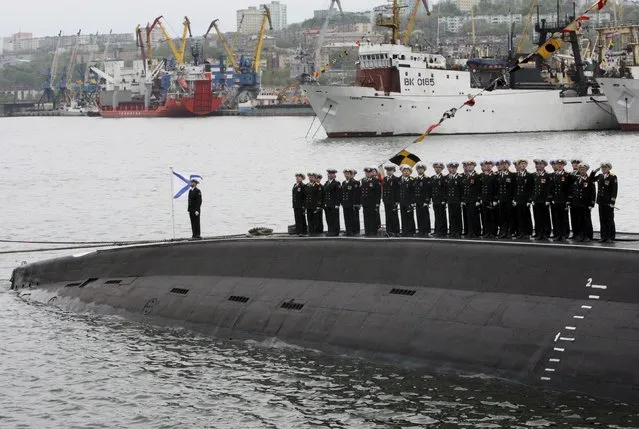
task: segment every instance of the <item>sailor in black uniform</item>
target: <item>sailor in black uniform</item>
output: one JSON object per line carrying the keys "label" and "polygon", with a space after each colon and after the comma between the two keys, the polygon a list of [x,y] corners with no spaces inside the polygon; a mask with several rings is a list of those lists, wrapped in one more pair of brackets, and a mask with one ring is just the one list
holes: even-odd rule
{"label": "sailor in black uniform", "polygon": [[402,165],[400,168],[402,175],[399,185],[399,200],[401,215],[401,235],[405,237],[411,237],[415,235],[415,223],[414,210],[415,206],[414,189],[414,179],[411,177],[412,169],[409,165]]}
{"label": "sailor in black uniform", "polygon": [[344,169],[343,172],[345,179],[342,184],[342,203],[346,236],[352,236],[359,235],[360,231],[359,212],[361,205],[360,182],[354,179],[357,172],[353,169]]}
{"label": "sailor in black uniform", "polygon": [[517,239],[529,239],[532,234],[532,222],[530,210],[530,198],[533,186],[533,178],[527,170],[527,161],[522,159],[516,162],[517,167],[517,171],[515,179],[515,187],[513,201],[513,207],[515,207],[517,215]]}
{"label": "sailor in black uniform", "polygon": [[434,237],[446,237],[448,230],[448,224],[446,216],[446,180],[442,173],[444,166],[443,162],[436,162],[432,164],[436,173],[431,178],[432,200],[434,216]]}
{"label": "sailor in black uniform", "polygon": [[514,210],[512,206],[514,191],[514,175],[510,170],[511,161],[502,158],[499,162],[499,170],[497,174],[497,213],[499,228],[499,233],[498,238],[510,238],[513,225]]}
{"label": "sailor in black uniform", "polygon": [[193,239],[201,239],[200,220],[201,209],[202,199],[201,192],[197,186],[199,184],[199,180],[193,177],[190,182],[190,189],[188,195],[188,208],[187,208],[190,218]]}
{"label": "sailor in black uniform", "polygon": [[[618,189],[618,179],[616,175],[610,172],[612,164],[608,162],[603,162],[600,167],[591,173],[591,180],[597,183],[598,189],[596,201],[599,208],[600,229],[601,235],[600,242],[610,242],[615,240],[616,231],[614,219],[614,210]],[[601,170],[600,174],[596,173]]]}
{"label": "sailor in black uniform", "polygon": [[306,207],[307,211],[309,235],[316,236],[323,233],[322,207],[323,203],[323,188],[320,182],[322,177],[321,174],[313,173],[308,173],[309,181],[307,191],[307,198]]}
{"label": "sailor in black uniform", "polygon": [[480,215],[479,213],[481,204],[480,200],[481,192],[481,181],[479,175],[475,172],[476,165],[476,161],[467,161],[463,163],[465,172],[463,179],[462,205],[464,225],[464,233],[467,237],[474,238],[479,237],[481,233]]}
{"label": "sailor in black uniform", "polygon": [[399,235],[400,230],[399,213],[399,185],[400,179],[394,175],[395,169],[395,165],[389,164],[384,166],[387,175],[383,178],[382,189],[383,193],[382,196],[385,212],[386,232],[390,237]]}
{"label": "sailor in black uniform", "polygon": [[341,189],[341,183],[336,178],[337,169],[326,169],[328,177],[323,186],[323,194],[324,206],[327,228],[327,236],[338,236],[340,231],[340,225],[339,208],[342,200]]}
{"label": "sailor in black uniform", "polygon": [[308,232],[305,213],[306,193],[307,186],[304,182],[305,176],[303,173],[295,173],[296,182],[292,190],[292,206],[294,211],[295,225],[295,234],[302,235],[306,235]]}
{"label": "sailor in black uniform", "polygon": [[549,202],[551,203],[549,207],[551,222],[551,232],[550,239],[554,239],[558,237],[557,228],[557,222],[555,218],[556,214],[552,208],[552,198],[553,182],[560,167],[555,159],[550,159],[549,163],[552,169],[552,173],[549,174]]}
{"label": "sailor in black uniform", "polygon": [[[572,170],[570,173],[570,180],[569,193],[573,192],[574,188],[574,181],[578,180],[579,174],[579,164],[583,161],[579,158],[573,158],[571,161]],[[570,216],[569,231],[572,230],[573,235],[569,238],[574,238],[575,232],[574,224],[578,219],[579,214],[571,204],[568,211]]]}
{"label": "sailor in black uniform", "polygon": [[533,175],[533,190],[530,199],[533,206],[533,211],[535,230],[533,237],[538,240],[548,240],[551,231],[550,222],[550,202],[549,198],[550,182],[550,176],[546,171],[547,161],[540,159],[534,159],[536,171]]}
{"label": "sailor in black uniform", "polygon": [[551,204],[551,212],[555,233],[555,241],[563,241],[568,238],[570,230],[568,220],[568,212],[569,208],[568,203],[570,193],[571,177],[564,169],[566,161],[562,159],[555,160],[556,169],[551,178],[549,197]]}
{"label": "sailor in black uniform", "polygon": [[426,165],[420,162],[416,164],[417,176],[413,181],[417,223],[419,231],[419,236],[426,237],[430,235],[431,227],[430,215],[429,208],[432,194],[431,179],[425,175]]}
{"label": "sailor in black uniform", "polygon": [[482,216],[483,222],[483,238],[495,238],[498,232],[497,217],[498,204],[497,183],[497,177],[493,172],[493,161],[489,160],[481,162],[482,171],[481,180],[481,193],[480,197],[481,201]]}
{"label": "sailor in black uniform", "polygon": [[379,207],[381,196],[381,187],[376,176],[375,175],[377,170],[370,167],[364,169],[366,177],[361,180],[361,201],[363,212],[365,235],[368,236],[376,236],[380,225],[379,212]]}
{"label": "sailor in black uniform", "polygon": [[462,228],[462,218],[461,207],[463,187],[462,176],[457,173],[457,169],[459,165],[457,162],[449,162],[447,165],[448,174],[446,177],[446,203],[448,208],[450,235],[451,238],[461,238]]}
{"label": "sailor in black uniform", "polygon": [[590,241],[593,237],[591,211],[595,204],[596,196],[595,184],[588,175],[589,166],[584,163],[580,163],[577,171],[577,175],[573,180],[572,187],[572,191],[569,196],[571,211],[574,215],[573,222],[573,239],[576,241]]}

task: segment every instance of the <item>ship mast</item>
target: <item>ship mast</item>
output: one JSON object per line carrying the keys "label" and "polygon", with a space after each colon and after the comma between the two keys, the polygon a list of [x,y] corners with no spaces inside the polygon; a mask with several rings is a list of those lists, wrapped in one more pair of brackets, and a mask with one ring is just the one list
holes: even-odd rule
{"label": "ship mast", "polygon": [[382,14],[377,15],[376,25],[381,27],[392,28],[392,44],[396,44],[399,43],[400,35],[400,24],[399,11],[400,7],[397,0],[393,0],[393,5],[392,7],[393,15],[391,19],[389,19]]}

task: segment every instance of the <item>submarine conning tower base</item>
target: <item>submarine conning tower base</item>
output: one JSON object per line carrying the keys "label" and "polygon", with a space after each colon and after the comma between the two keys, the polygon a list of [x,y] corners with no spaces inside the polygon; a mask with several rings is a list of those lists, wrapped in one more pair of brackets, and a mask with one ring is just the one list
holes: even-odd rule
{"label": "submarine conning tower base", "polygon": [[292,344],[307,345],[322,349],[347,348],[362,356],[394,356],[433,367],[468,369],[559,390],[571,390],[639,405],[639,246],[635,240],[607,246],[461,240],[264,237],[207,240],[109,249],[22,265],[14,270],[11,287],[37,301],[78,302],[108,306],[142,316],[199,324],[218,336],[276,337]]}

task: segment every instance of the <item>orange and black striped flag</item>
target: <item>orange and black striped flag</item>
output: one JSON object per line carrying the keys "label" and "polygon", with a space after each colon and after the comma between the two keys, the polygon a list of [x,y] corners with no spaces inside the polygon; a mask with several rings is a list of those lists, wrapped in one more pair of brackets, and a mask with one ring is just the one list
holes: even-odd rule
{"label": "orange and black striped flag", "polygon": [[406,150],[402,150],[388,160],[397,165],[407,164],[412,168],[417,163],[422,160],[416,155],[411,153]]}

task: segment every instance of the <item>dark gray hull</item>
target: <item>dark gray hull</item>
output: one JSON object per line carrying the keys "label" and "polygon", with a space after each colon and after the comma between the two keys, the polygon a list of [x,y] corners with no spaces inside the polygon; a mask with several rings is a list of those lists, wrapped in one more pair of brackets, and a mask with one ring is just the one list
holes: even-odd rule
{"label": "dark gray hull", "polygon": [[639,252],[630,245],[607,247],[416,239],[348,239],[248,238],[211,240],[113,249],[29,264],[13,270],[12,287],[33,300],[104,305],[141,315],[197,324],[213,334],[228,337],[278,337],[288,342],[328,350],[345,348],[363,356],[392,358],[433,367],[472,370],[560,390],[573,390],[639,404]]}

